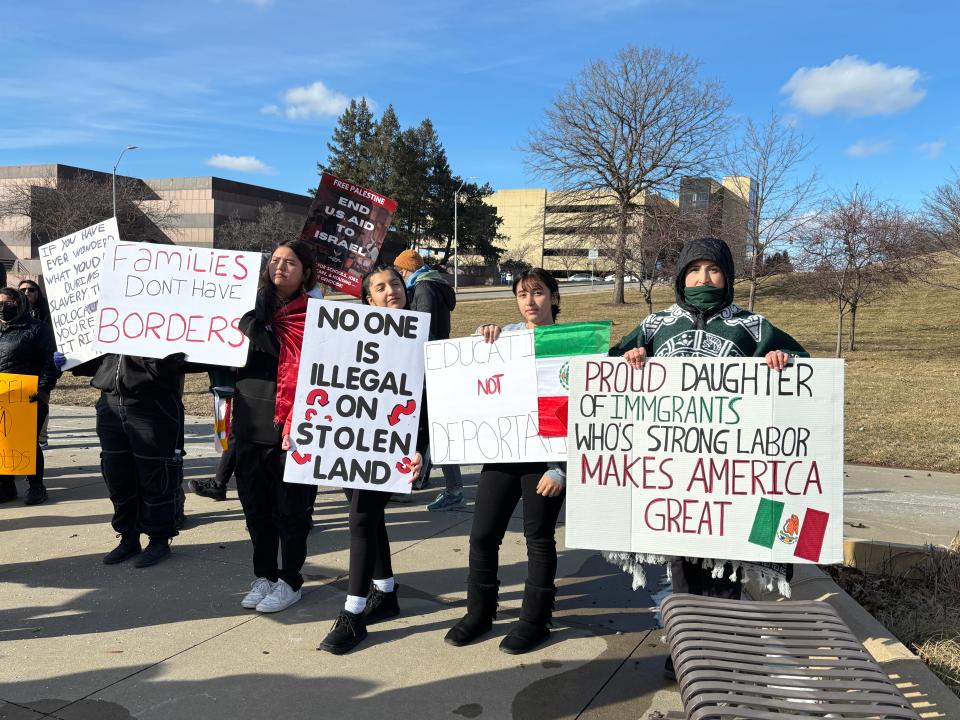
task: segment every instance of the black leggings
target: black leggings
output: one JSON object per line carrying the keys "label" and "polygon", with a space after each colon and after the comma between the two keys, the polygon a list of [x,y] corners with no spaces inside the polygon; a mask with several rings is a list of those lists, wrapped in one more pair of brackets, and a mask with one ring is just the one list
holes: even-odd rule
{"label": "black leggings", "polygon": [[349,525],[350,531],[350,540],[348,594],[359,597],[366,597],[373,579],[386,579],[393,576],[389,540],[386,529],[385,518],[385,508],[391,497],[391,493],[358,489],[353,489],[346,492],[350,502]]}
{"label": "black leggings", "polygon": [[487,585],[495,584],[497,580],[499,550],[511,516],[519,501],[523,498],[523,524],[528,556],[528,583],[541,588],[553,588],[557,565],[555,528],[564,499],[564,492],[554,498],[536,494],[536,487],[547,469],[546,463],[508,463],[483,466],[476,498],[473,523],[470,537],[469,578],[471,582]]}

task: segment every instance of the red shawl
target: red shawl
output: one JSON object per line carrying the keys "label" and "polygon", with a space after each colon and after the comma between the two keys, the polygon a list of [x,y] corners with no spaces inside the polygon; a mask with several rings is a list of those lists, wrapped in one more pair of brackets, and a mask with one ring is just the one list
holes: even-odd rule
{"label": "red shawl", "polygon": [[280,349],[274,423],[283,426],[283,434],[288,435],[290,431],[304,333],[308,296],[302,295],[295,300],[276,311],[271,320],[271,326],[280,343]]}

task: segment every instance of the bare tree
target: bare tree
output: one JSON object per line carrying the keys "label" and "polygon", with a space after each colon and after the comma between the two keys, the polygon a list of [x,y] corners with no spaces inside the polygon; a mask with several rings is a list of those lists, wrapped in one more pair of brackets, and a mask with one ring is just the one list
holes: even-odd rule
{"label": "bare tree", "polygon": [[[112,185],[109,175],[81,171],[72,176],[6,183],[0,196],[0,218],[10,219],[13,225],[31,233],[31,242],[34,247],[103,221],[113,215]],[[119,176],[116,180],[116,200],[118,225],[122,239],[170,243],[167,233],[175,228],[179,217],[174,211],[172,202],[162,199],[142,180]]]}
{"label": "bare tree", "polygon": [[[942,184],[924,199],[923,206],[927,244],[927,249],[931,252],[944,252],[960,260],[960,172],[955,179]],[[954,290],[960,290],[960,286],[942,280],[930,281],[931,273],[925,273],[925,280],[934,284]],[[931,263],[936,262],[931,258]]]}
{"label": "bare tree", "polygon": [[734,176],[727,180],[748,205],[746,244],[748,263],[742,274],[750,286],[749,310],[754,312],[757,292],[769,274],[764,260],[766,253],[799,236],[815,219],[814,207],[818,201],[818,176],[815,170],[802,174],[801,168],[811,155],[811,141],[772,111],[765,123],[759,125],[748,119],[743,135],[729,152]]}
{"label": "bare tree", "polygon": [[682,176],[705,174],[721,156],[729,121],[727,114],[729,103],[718,82],[699,80],[700,62],[686,55],[627,46],[611,62],[595,61],[587,65],[547,109],[544,125],[532,132],[527,149],[530,168],[569,198],[569,203],[581,202],[584,195],[596,199],[616,237],[611,259],[615,270],[614,303],[624,303],[623,278],[630,232],[630,217],[647,192],[667,189]]}
{"label": "bare tree", "polygon": [[305,214],[293,214],[286,211],[282,203],[275,202],[259,208],[256,220],[244,221],[236,214],[217,230],[217,246],[228,249],[254,251],[265,253],[271,252],[279,243],[298,238],[304,226]]}
{"label": "bare tree", "polygon": [[897,207],[877,200],[855,187],[847,196],[835,198],[828,204],[814,229],[803,238],[801,245],[805,261],[813,271],[797,285],[802,292],[828,298],[835,303],[837,315],[836,356],[841,358],[844,318],[849,315],[850,322],[848,350],[856,350],[856,322],[858,309],[874,300],[889,286],[908,282],[915,275],[918,256],[915,251],[915,242],[918,232],[916,224]]}

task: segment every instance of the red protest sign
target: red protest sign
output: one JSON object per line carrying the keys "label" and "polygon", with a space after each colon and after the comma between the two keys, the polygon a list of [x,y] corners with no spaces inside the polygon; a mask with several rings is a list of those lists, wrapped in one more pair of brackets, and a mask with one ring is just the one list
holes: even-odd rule
{"label": "red protest sign", "polygon": [[317,277],[319,282],[359,298],[361,277],[374,267],[397,205],[396,201],[373,191],[324,172],[300,239],[312,242],[318,256]]}

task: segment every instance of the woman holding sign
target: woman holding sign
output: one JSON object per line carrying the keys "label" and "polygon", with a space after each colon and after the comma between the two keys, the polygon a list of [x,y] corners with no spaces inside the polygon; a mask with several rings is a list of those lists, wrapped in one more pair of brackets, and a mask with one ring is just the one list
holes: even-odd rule
{"label": "woman holding sign", "polygon": [[[521,497],[523,501],[523,523],[528,555],[528,573],[519,620],[500,643],[500,650],[510,654],[526,653],[543,643],[548,637],[556,590],[554,583],[557,566],[555,528],[564,499],[565,481],[565,463],[514,462],[484,465],[481,472],[470,539],[467,614],[445,635],[445,642],[455,646],[467,645],[491,629],[497,606],[499,549],[512,514]],[[559,287],[555,278],[540,267],[521,272],[513,281],[513,290],[523,321],[507,325],[501,329],[507,331],[527,329],[554,324],[559,311]],[[495,342],[501,331],[499,325],[483,325],[477,330],[489,342]]]}
{"label": "woman holding sign", "polygon": [[[634,369],[639,369],[647,358],[653,356],[694,357],[763,357],[771,370],[782,371],[794,356],[809,357],[808,353],[794,338],[774,326],[764,317],[750,312],[734,304],[734,260],[726,243],[713,237],[687,241],[677,259],[675,283],[676,303],[665,310],[651,315],[609,352],[613,356],[622,356]],[[715,568],[698,558],[677,558],[670,564],[674,592],[734,599],[741,597],[743,572],[728,561]],[[628,570],[641,559],[620,553],[614,558]],[[669,677],[673,672],[672,660],[668,658],[665,670]]]}
{"label": "woman holding sign", "polygon": [[[275,249],[261,277],[256,307],[241,318],[239,328],[250,340],[247,364],[237,371],[232,428],[236,445],[236,475],[238,491],[252,543],[255,579],[250,590],[241,601],[242,607],[263,612],[279,612],[300,600],[303,578],[300,571],[306,558],[307,544],[317,486],[283,483],[285,455],[281,432],[288,408],[281,407],[289,394],[286,390],[291,381],[289,373],[278,377],[282,347],[279,334],[294,334],[298,327],[302,338],[307,297],[314,285],[314,252],[308,243],[295,240],[283,243]],[[297,382],[294,368],[292,384]]]}
{"label": "woman holding sign", "polygon": [[[367,637],[367,626],[397,616],[400,612],[397,596],[397,587],[393,574],[390,545],[385,523],[385,509],[393,493],[360,489],[346,490],[350,505],[349,519],[350,539],[349,578],[346,602],[333,627],[321,643],[320,649],[339,655],[350,651]],[[404,282],[396,270],[390,268],[369,273],[363,277],[361,288],[361,302],[370,306],[403,310],[407,308],[407,297]],[[418,450],[411,464],[411,484],[421,471],[422,457]],[[426,430],[423,426],[425,415],[421,410],[420,437],[425,437]]]}

